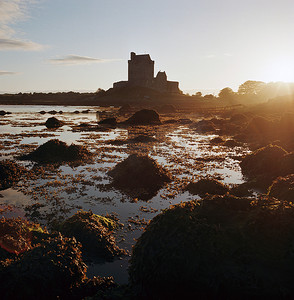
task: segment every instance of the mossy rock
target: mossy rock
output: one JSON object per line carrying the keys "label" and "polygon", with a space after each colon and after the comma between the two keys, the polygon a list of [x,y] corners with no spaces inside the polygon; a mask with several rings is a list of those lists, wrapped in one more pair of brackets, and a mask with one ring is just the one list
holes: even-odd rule
{"label": "mossy rock", "polygon": [[93,155],[88,151],[86,147],[78,145],[72,144],[69,146],[64,142],[57,139],[52,139],[40,146],[32,152],[26,155],[20,157],[21,160],[32,160],[41,163],[56,163],[67,162],[82,161],[89,160]]}
{"label": "mossy rock", "polygon": [[114,221],[108,218],[93,214],[92,212],[79,211],[71,217],[66,220],[61,224],[59,228],[60,232],[66,236],[71,237],[75,237],[82,244],[84,253],[93,257],[109,260],[112,260],[114,257],[127,254],[125,250],[119,248],[116,244],[115,238],[112,233],[113,230],[118,227],[118,224]]}
{"label": "mossy rock", "polygon": [[201,200],[182,203],[164,211],[150,222],[145,231],[134,246],[129,271],[130,283],[136,292],[138,299],[194,299],[196,294],[199,299],[259,299],[293,297],[294,293],[293,280],[294,254],[293,250],[294,236],[294,208],[279,201],[264,199],[255,200],[224,195],[225,196],[211,196]]}
{"label": "mossy rock", "polygon": [[158,125],[162,124],[158,113],[155,110],[143,109],[139,111],[138,111],[127,120],[125,122],[126,124],[135,125]]}
{"label": "mossy rock", "polygon": [[170,182],[172,177],[167,170],[162,167],[153,159],[148,156],[144,156],[135,154],[131,154],[128,158],[123,161],[119,163],[111,170],[107,173],[113,178],[112,185],[116,188],[121,190],[131,197],[135,197],[139,198],[143,200],[147,200],[151,198],[156,195],[160,188],[162,188],[165,183]]}
{"label": "mossy rock", "polygon": [[25,173],[26,169],[13,161],[9,160],[4,160],[0,162],[0,190],[3,190],[8,188],[12,186],[20,180],[21,176]]}
{"label": "mossy rock", "polygon": [[216,127],[214,123],[210,120],[202,120],[198,122],[197,122],[195,126],[196,126],[195,130],[199,133],[209,133],[214,132],[216,131]]}
{"label": "mossy rock", "polygon": [[210,143],[214,145],[218,145],[224,143],[225,141],[220,137],[216,137],[210,140]]}
{"label": "mossy rock", "polygon": [[[16,255],[12,256],[8,259],[2,259],[0,266],[0,283],[1,297],[4,299],[55,299],[58,297],[67,297],[71,289],[79,284],[86,279],[86,273],[87,267],[82,261],[80,248],[82,247],[76,240],[63,237],[59,234],[49,234],[37,224],[18,219],[2,219],[0,224],[2,237],[1,241],[3,246],[3,232],[7,232],[4,236],[10,235],[14,242],[13,244],[20,244],[24,245],[26,240],[27,243],[25,248],[21,247],[21,251],[17,251]],[[16,237],[20,237],[20,241],[16,241]]]}
{"label": "mossy rock", "polygon": [[286,201],[294,203],[294,174],[292,174],[285,177],[279,177],[275,180],[274,180],[272,184],[269,188],[268,193],[269,196],[278,198],[280,200]]}
{"label": "mossy rock", "polygon": [[45,126],[50,129],[62,127],[64,124],[64,122],[54,117],[51,117],[50,119],[49,117],[45,123]]}
{"label": "mossy rock", "polygon": [[206,193],[216,195],[221,195],[226,194],[229,190],[229,188],[217,180],[216,179],[208,178],[203,178],[196,182],[192,182],[188,184],[186,188],[191,194],[196,195],[205,195]]}
{"label": "mossy rock", "polygon": [[277,177],[280,173],[280,163],[282,158],[287,152],[282,148],[278,146],[274,145],[269,145],[259,149],[248,155],[244,157],[240,163],[240,165],[243,174],[247,176],[249,179],[256,178],[260,176],[267,178],[273,178]]}

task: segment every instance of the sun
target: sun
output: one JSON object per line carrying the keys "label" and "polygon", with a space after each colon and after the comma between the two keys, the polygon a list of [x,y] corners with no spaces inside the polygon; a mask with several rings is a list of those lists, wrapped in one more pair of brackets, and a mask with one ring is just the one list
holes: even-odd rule
{"label": "sun", "polygon": [[275,82],[279,81],[288,82],[294,82],[294,59],[287,57],[289,58],[284,58],[276,60],[267,65],[265,69],[265,73],[263,77],[263,80],[269,82]]}

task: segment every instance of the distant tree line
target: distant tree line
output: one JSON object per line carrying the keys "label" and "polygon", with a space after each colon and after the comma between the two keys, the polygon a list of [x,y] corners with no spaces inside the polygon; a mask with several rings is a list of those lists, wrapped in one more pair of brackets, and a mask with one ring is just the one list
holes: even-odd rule
{"label": "distant tree line", "polygon": [[238,104],[236,103],[245,104],[254,104],[267,101],[267,100],[278,97],[288,95],[294,95],[294,83],[274,82],[266,83],[262,81],[258,81],[248,80],[239,86],[238,91],[234,92],[231,88],[227,87],[223,88],[218,94],[217,96],[210,94],[203,96],[201,92],[196,92],[192,97],[199,100],[220,100],[227,104]]}

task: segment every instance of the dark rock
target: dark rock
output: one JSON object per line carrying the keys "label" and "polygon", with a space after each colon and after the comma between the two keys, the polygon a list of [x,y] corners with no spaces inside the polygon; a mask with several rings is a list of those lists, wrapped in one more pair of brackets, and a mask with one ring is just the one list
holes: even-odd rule
{"label": "dark rock", "polygon": [[97,124],[101,125],[105,125],[116,126],[117,124],[117,119],[114,117],[110,118],[107,118],[103,120],[102,120]]}
{"label": "dark rock", "polygon": [[257,150],[251,154],[244,157],[241,162],[240,165],[243,174],[247,176],[250,179],[257,178],[258,176],[262,176],[265,178],[269,178],[271,179],[279,175],[280,169],[280,163],[281,159],[287,152],[282,148],[278,146],[274,145],[268,145],[268,146],[261,148]]}
{"label": "dark rock", "polygon": [[164,124],[172,124],[179,123],[179,120],[175,119],[171,119],[163,121]]}
{"label": "dark rock", "polygon": [[242,124],[248,122],[248,118],[247,116],[243,114],[237,113],[238,114],[233,114],[230,119],[230,123],[231,122],[239,124],[241,123]]}
{"label": "dark rock", "polygon": [[190,124],[194,123],[193,122],[193,121],[187,118],[182,118],[178,120],[179,123],[183,125]]}
{"label": "dark rock", "polygon": [[108,173],[113,179],[113,186],[121,190],[131,197],[135,197],[139,198],[143,200],[147,200],[155,196],[159,189],[167,182],[171,182],[171,175],[164,169],[153,159],[147,156],[142,156],[135,154],[133,154],[123,161],[119,163],[110,171]]}
{"label": "dark rock", "polygon": [[54,115],[57,114],[57,111],[53,110],[52,110],[47,113],[52,114]]}
{"label": "dark rock", "polygon": [[215,145],[220,144],[224,143],[224,141],[221,137],[216,137],[211,140],[210,141],[211,144],[217,144]]}
{"label": "dark rock", "polygon": [[128,140],[128,143],[152,143],[157,142],[159,141],[155,138],[151,136],[145,135],[140,135],[138,136],[137,136],[133,138]]}
{"label": "dark rock", "polygon": [[40,146],[34,151],[26,155],[20,157],[21,160],[31,160],[42,163],[57,163],[66,162],[83,161],[88,159],[92,157],[92,154],[83,146],[73,144],[69,146],[65,143],[57,139],[53,139]]}
{"label": "dark rock", "polygon": [[293,219],[294,208],[281,202],[268,199],[237,198],[229,195],[222,196],[210,196],[202,200],[186,202],[172,207],[153,218],[133,248],[133,253],[129,270],[130,283],[137,292],[137,299],[194,299],[196,294],[198,299],[256,299],[279,298],[282,293],[285,298],[292,298],[294,293],[292,270],[294,265],[292,252],[294,225]]}
{"label": "dark rock", "polygon": [[3,190],[8,188],[19,181],[22,175],[26,170],[25,168],[12,161],[8,160],[2,160],[4,161],[0,161],[0,190]]}
{"label": "dark rock", "polygon": [[49,117],[45,123],[46,127],[50,129],[54,128],[58,128],[64,125],[64,123],[56,118],[55,117],[51,117],[50,119]]}
{"label": "dark rock", "polygon": [[118,111],[119,114],[123,115],[128,113],[132,111],[132,107],[128,104],[124,104],[126,105],[121,106],[119,110]]}
{"label": "dark rock", "polygon": [[203,120],[199,121],[196,125],[196,131],[200,133],[207,133],[214,132],[216,131],[216,127],[214,123],[212,121],[208,120]]}
{"label": "dark rock", "polygon": [[230,140],[226,140],[224,144],[224,146],[231,147],[241,146],[242,144],[243,143],[237,142],[237,141],[233,139],[228,139]]}
{"label": "dark rock", "polygon": [[43,115],[46,114],[46,111],[43,110],[43,111],[38,112]]}
{"label": "dark rock", "polygon": [[269,188],[268,193],[269,196],[277,198],[280,200],[284,201],[293,202],[294,204],[294,174],[291,174],[285,177],[279,177],[275,180],[274,180],[272,184]]}
{"label": "dark rock", "polygon": [[2,110],[0,110],[0,116],[2,116],[6,115],[6,111]]}
{"label": "dark rock", "polygon": [[117,256],[124,255],[128,253],[124,250],[119,248],[116,244],[114,236],[112,234],[113,230],[118,227],[118,223],[110,219],[93,214],[92,212],[79,211],[62,223],[59,229],[65,236],[71,237],[75,237],[82,244],[84,252],[89,255],[98,258],[110,260]]}
{"label": "dark rock", "polygon": [[135,125],[160,125],[161,123],[159,116],[159,115],[157,112],[153,110],[144,109],[139,111],[138,111],[132,116],[127,120],[125,122],[126,124]]}
{"label": "dark rock", "polygon": [[214,179],[207,178],[203,178],[196,182],[192,182],[188,184],[186,188],[191,194],[198,195],[205,195],[206,193],[216,195],[221,195],[226,194],[229,190],[229,188],[220,182]]}

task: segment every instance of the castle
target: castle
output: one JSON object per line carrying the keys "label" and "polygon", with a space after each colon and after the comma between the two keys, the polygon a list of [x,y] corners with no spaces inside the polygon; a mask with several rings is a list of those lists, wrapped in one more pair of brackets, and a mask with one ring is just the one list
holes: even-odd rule
{"label": "castle", "polygon": [[179,82],[173,81],[168,81],[167,76],[165,72],[158,72],[155,78],[154,75],[154,61],[151,59],[149,54],[145,54],[139,55],[131,51],[131,58],[128,62],[128,81],[120,81],[113,84],[113,89],[129,86],[136,86],[145,87],[156,90],[161,92],[178,93],[180,92],[179,87]]}

